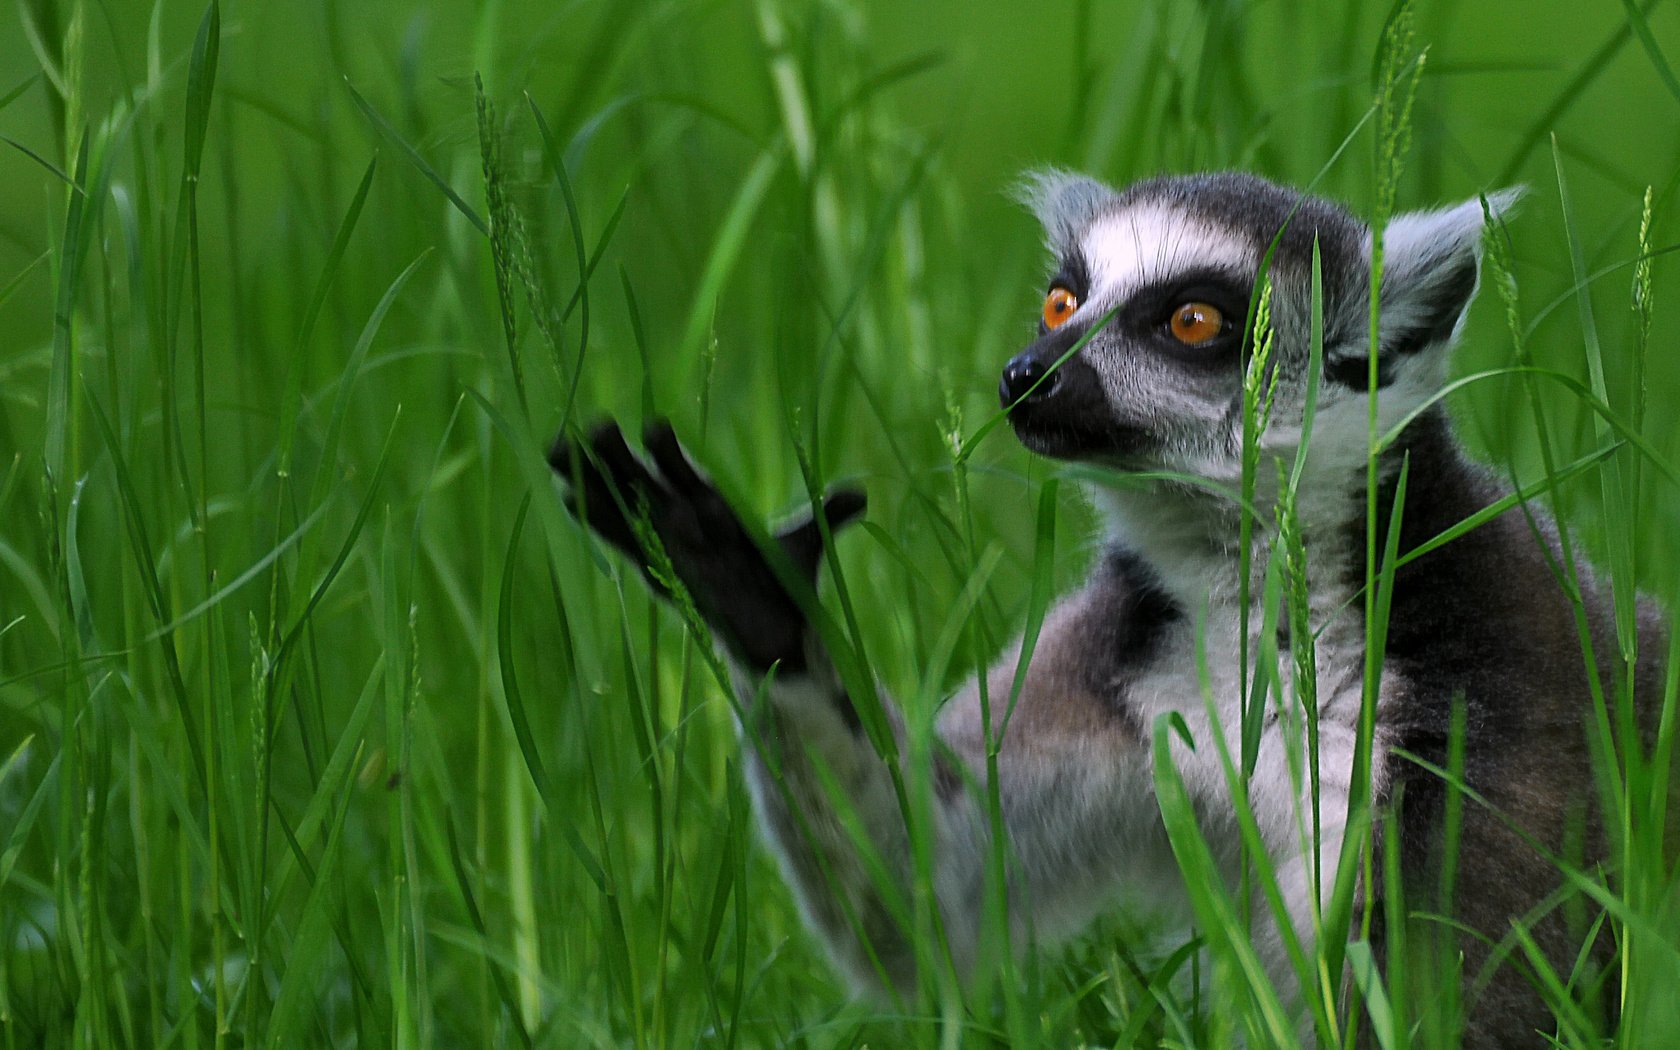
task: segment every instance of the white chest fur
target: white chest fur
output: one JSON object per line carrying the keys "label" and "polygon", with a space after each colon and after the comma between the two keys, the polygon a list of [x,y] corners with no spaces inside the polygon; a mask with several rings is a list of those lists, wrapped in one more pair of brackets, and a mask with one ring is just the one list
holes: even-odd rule
{"label": "white chest fur", "polygon": [[[1317,910],[1326,902],[1334,884],[1347,820],[1363,671],[1363,636],[1357,613],[1330,579],[1314,579],[1311,620],[1316,638],[1276,642],[1275,618],[1263,616],[1260,580],[1251,589],[1245,623],[1242,595],[1230,584],[1232,560],[1220,559],[1221,565],[1204,564],[1179,576],[1194,585],[1170,588],[1185,615],[1164,638],[1145,671],[1130,683],[1125,702],[1151,734],[1168,713],[1183,719],[1194,747],[1175,737],[1171,753],[1177,771],[1198,813],[1203,834],[1217,857],[1235,872],[1243,838],[1235,799],[1245,795],[1296,938],[1310,952]],[[1281,932],[1260,892],[1255,891],[1255,946],[1276,978],[1289,969]],[[1311,687],[1299,681],[1289,645],[1314,644],[1316,675]],[[1244,700],[1256,695],[1256,678],[1262,680],[1260,701]]]}

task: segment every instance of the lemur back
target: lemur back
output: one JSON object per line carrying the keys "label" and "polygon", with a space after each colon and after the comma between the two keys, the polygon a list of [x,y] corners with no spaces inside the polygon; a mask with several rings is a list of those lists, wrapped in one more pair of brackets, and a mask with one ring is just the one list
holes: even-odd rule
{"label": "lemur back", "polygon": [[[1299,1000],[1286,942],[1312,947],[1343,854],[1366,677],[1367,450],[1374,376],[1378,434],[1405,425],[1379,458],[1378,551],[1404,486],[1395,551],[1410,552],[1504,497],[1506,490],[1462,453],[1434,396],[1476,287],[1485,208],[1497,219],[1516,199],[1509,193],[1395,219],[1386,232],[1375,367],[1369,353],[1371,233],[1342,207],[1242,174],[1159,177],[1118,192],[1092,180],[1051,171],[1028,184],[1055,262],[1035,341],[1005,366],[998,396],[1029,450],[1110,470],[1125,483],[1092,485],[1110,527],[1086,585],[1052,609],[1030,653],[1018,646],[940,710],[934,762],[934,887],[952,957],[963,970],[979,964],[986,857],[998,829],[1006,836],[1013,943],[1050,942],[1117,908],[1182,918],[1189,901],[1155,795],[1154,739],[1168,717],[1187,728],[1194,747],[1174,734],[1171,754],[1217,861],[1235,886],[1242,838],[1218,739],[1235,748],[1245,726],[1242,656],[1276,653],[1283,694],[1267,700],[1246,794],[1285,906],[1283,923],[1256,897],[1254,943],[1276,985]],[[1562,973],[1581,957],[1607,966],[1605,938],[1588,947],[1552,896],[1563,880],[1555,857],[1588,867],[1605,859],[1594,800],[1588,671],[1577,622],[1585,623],[1604,668],[1616,662],[1608,600],[1583,568],[1579,615],[1559,575],[1560,547],[1542,511],[1519,505],[1398,568],[1390,597],[1368,794],[1376,800],[1378,859],[1358,893],[1375,919],[1371,945],[1382,961],[1392,858],[1412,911],[1446,907],[1475,935],[1458,938],[1470,1006],[1467,1045],[1532,1046],[1552,1015],[1510,955],[1517,922]],[[644,462],[610,424],[581,445],[559,444],[551,462],[572,480],[573,506],[602,536],[639,559],[668,560],[676,575],[650,574],[658,588],[680,583],[732,658],[752,791],[767,834],[812,925],[859,987],[911,988],[921,952],[899,922],[913,861],[893,773],[810,622],[825,530],[813,519],[761,543],[690,464],[667,426],[649,431]],[[1307,637],[1265,637],[1264,580],[1279,534],[1259,514],[1243,581],[1241,485],[1246,457],[1258,508],[1275,506],[1285,465],[1301,465],[1293,504],[1305,551]],[[1656,659],[1666,648],[1657,612],[1642,604],[1635,695],[1648,709],[1659,695]],[[1462,720],[1463,779],[1474,801],[1455,801],[1457,881],[1442,889],[1454,724]],[[1256,367],[1249,307],[1274,240],[1269,269],[1272,348]],[[1313,394],[1311,290],[1316,252],[1322,279],[1322,382]],[[842,490],[817,510],[831,532],[864,510],[861,494]],[[995,759],[1001,828],[986,813],[987,748],[1009,716]],[[1258,375],[1267,395],[1266,425],[1245,424],[1244,384]],[[1423,923],[1413,941],[1455,936],[1446,922]],[[859,833],[891,877],[885,882],[859,852]],[[644,508],[659,551],[631,524]],[[889,703],[888,724],[902,742],[903,726]],[[1312,689],[1291,678],[1312,667]]]}

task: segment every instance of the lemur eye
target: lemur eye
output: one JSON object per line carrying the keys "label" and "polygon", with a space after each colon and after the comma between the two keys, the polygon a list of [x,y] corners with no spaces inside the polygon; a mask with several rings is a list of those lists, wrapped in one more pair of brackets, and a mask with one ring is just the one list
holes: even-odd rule
{"label": "lemur eye", "polygon": [[1042,319],[1047,329],[1054,330],[1067,321],[1079,307],[1079,299],[1067,288],[1059,286],[1051,289],[1044,302],[1042,310]]}
{"label": "lemur eye", "polygon": [[1174,310],[1169,322],[1169,331],[1175,339],[1187,345],[1197,345],[1205,343],[1220,335],[1224,329],[1224,316],[1218,308],[1205,302],[1186,302]]}

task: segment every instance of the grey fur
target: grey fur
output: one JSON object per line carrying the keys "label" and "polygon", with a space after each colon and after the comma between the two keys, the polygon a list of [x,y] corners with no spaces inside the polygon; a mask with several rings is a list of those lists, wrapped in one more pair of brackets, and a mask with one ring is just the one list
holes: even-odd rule
{"label": "grey fur", "polygon": [[1101,182],[1084,175],[1055,168],[1036,169],[1024,176],[1016,188],[1014,196],[1037,216],[1045,231],[1048,246],[1053,253],[1060,254],[1079,231],[1083,230],[1102,207],[1114,198],[1114,191]]}
{"label": "grey fur", "polygon": [[[1262,451],[1290,463],[1303,436],[1313,245],[1323,260],[1326,368],[1298,511],[1307,543],[1316,647],[1322,840],[1302,841],[1309,796],[1302,715],[1282,707],[1265,723],[1249,795],[1297,936],[1311,945],[1315,899],[1329,892],[1342,835],[1360,706],[1365,630],[1356,593],[1363,586],[1370,232],[1343,207],[1240,173],[1154,178],[1118,192],[1086,177],[1050,170],[1029,177],[1022,195],[1039,214],[1058,265],[1081,275],[1080,310],[1017,358],[1055,361],[1110,308],[1118,311],[1042,392],[1013,403],[1010,422],[1031,449],[1118,469],[1184,472],[1211,482],[1094,485],[1111,530],[1088,584],[1049,613],[997,759],[1015,943],[1053,940],[1116,908],[1182,917],[1188,906],[1152,791],[1151,735],[1163,714],[1180,717],[1201,746],[1172,753],[1220,861],[1234,866],[1239,836],[1213,734],[1236,741],[1241,719],[1236,654],[1241,646],[1238,509],[1218,488],[1234,489],[1241,468],[1241,329],[1194,349],[1172,342],[1155,316],[1182,296],[1224,296],[1239,326],[1264,253],[1282,229],[1271,264],[1277,399]],[[1588,693],[1569,600],[1547,566],[1557,555],[1555,534],[1534,509],[1539,529],[1513,510],[1398,573],[1370,788],[1396,822],[1408,892],[1427,904],[1439,858],[1442,785],[1399,752],[1443,764],[1453,706],[1461,698],[1468,714],[1466,777],[1504,816],[1466,805],[1456,915],[1495,942],[1560,884],[1557,871],[1502,822],[1507,816],[1548,850],[1562,851],[1571,827],[1583,827],[1584,861],[1601,859],[1604,838],[1593,818],[1585,719]],[[858,986],[907,988],[920,971],[916,952],[847,829],[861,827],[893,887],[910,886],[913,863],[888,768],[867,739],[814,634],[804,655],[770,678],[748,775],[763,823],[811,923]],[[1483,206],[1474,200],[1450,209],[1396,217],[1384,246],[1378,417],[1384,431],[1434,394],[1475,289]],[[953,959],[963,971],[977,965],[984,863],[992,844],[983,801],[986,761],[980,683],[970,683],[939,712],[933,821],[935,894]],[[1401,457],[1410,457],[1401,551],[1500,498],[1500,488],[1461,454],[1436,406],[1385,455],[1379,520],[1387,522]],[[1551,1017],[1530,985],[1506,964],[1472,1006],[1466,1043],[1475,1047],[1534,1046]],[[1294,984],[1280,930],[1257,901],[1256,947],[1282,990]],[[1653,701],[1663,625],[1642,605],[1638,698]],[[1535,922],[1534,939],[1565,973],[1582,940],[1559,915]],[[1612,654],[1609,605],[1589,576],[1582,599],[1601,655]],[[994,714],[1010,694],[1021,655],[1012,649],[987,678]],[[1257,602],[1273,536],[1257,528],[1248,600]],[[1490,955],[1475,938],[1462,938],[1467,980]],[[1261,506],[1276,494],[1269,460],[1258,471]],[[741,696],[757,695],[762,673],[742,665]],[[1509,192],[1487,198],[1496,218],[1516,202]],[[1361,889],[1377,903],[1393,889],[1379,881]],[[707,573],[677,563],[678,573],[704,587]]]}

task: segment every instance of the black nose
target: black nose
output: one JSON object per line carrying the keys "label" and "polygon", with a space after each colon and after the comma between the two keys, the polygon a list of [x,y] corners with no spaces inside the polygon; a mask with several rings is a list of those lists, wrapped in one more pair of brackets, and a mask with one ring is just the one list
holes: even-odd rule
{"label": "black nose", "polygon": [[[1053,393],[1059,378],[1053,375],[1039,383],[1049,370],[1049,366],[1030,351],[1018,355],[1009,361],[1003,371],[999,389],[1000,401],[1003,407],[1010,407],[1025,396],[1027,402],[1041,401]],[[1040,384],[1034,389],[1035,382]]]}

